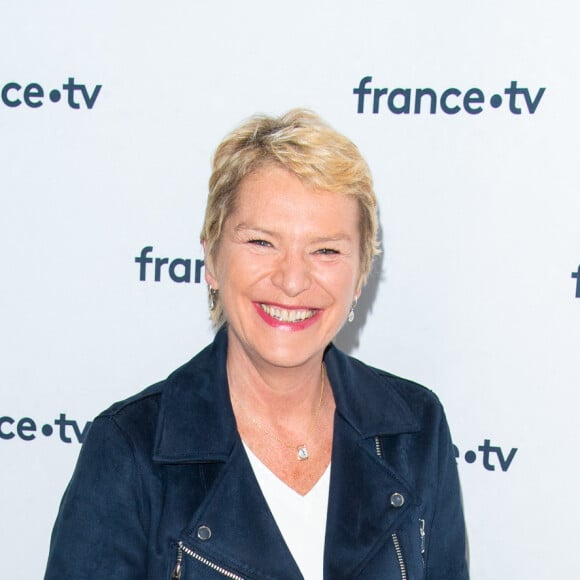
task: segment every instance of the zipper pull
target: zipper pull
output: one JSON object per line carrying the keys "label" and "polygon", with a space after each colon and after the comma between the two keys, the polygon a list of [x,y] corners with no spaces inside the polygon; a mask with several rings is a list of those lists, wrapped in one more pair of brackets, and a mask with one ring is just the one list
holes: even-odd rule
{"label": "zipper pull", "polygon": [[181,580],[182,569],[183,549],[183,543],[180,541],[178,544],[177,560],[171,575],[171,580]]}
{"label": "zipper pull", "polygon": [[423,556],[425,552],[426,535],[425,532],[425,520],[423,519],[419,519],[419,530],[421,541],[421,555]]}

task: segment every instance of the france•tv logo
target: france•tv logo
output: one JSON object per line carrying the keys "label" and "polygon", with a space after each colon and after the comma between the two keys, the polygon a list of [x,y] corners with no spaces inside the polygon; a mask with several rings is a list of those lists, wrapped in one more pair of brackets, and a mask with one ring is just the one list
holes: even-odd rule
{"label": "france\u2022tv logo", "polygon": [[464,459],[466,463],[471,464],[476,463],[478,459],[478,452],[479,452],[484,469],[488,471],[496,471],[496,466],[500,468],[503,473],[508,471],[516,455],[518,448],[512,448],[508,451],[504,451],[501,446],[491,445],[491,439],[484,439],[483,444],[477,447],[477,452],[473,450],[469,450],[462,454],[457,446],[453,446],[456,459]]}
{"label": "france\u2022tv logo", "polygon": [[[153,274],[153,278],[155,282],[160,282],[166,269],[168,276],[173,282],[182,283],[191,283],[200,284],[202,280],[202,271],[204,264],[204,259],[177,258],[171,259],[168,257],[154,257],[149,255],[153,252],[153,246],[146,246],[141,249],[140,255],[134,258],[135,263],[139,264],[139,280],[144,282],[149,279],[148,274]],[[153,268],[148,268],[149,263]]]}
{"label": "france\u2022tv logo", "polygon": [[439,110],[448,115],[455,115],[463,111],[471,115],[477,115],[483,112],[487,103],[494,109],[498,109],[504,105],[504,95],[510,114],[519,115],[526,113],[533,115],[536,111],[544,95],[546,88],[542,87],[535,92],[527,88],[518,85],[518,81],[512,80],[508,86],[489,96],[480,88],[473,87],[463,91],[455,87],[451,87],[438,92],[432,88],[403,88],[371,87],[373,76],[366,76],[361,78],[357,87],[353,88],[353,93],[357,98],[357,114],[363,114],[370,111],[374,114],[389,112],[396,115],[422,114],[427,112],[431,115],[437,114]]}
{"label": "france\u2022tv logo", "polygon": [[90,420],[83,423],[67,417],[66,413],[62,412],[51,422],[40,425],[32,417],[23,417],[19,418],[8,416],[0,416],[0,440],[6,441],[15,439],[28,442],[33,441],[41,434],[45,437],[51,437],[56,432],[61,442],[69,444],[75,441],[80,444],[82,444],[89,430],[92,423]]}
{"label": "france\u2022tv logo", "polygon": [[69,77],[67,82],[62,84],[60,88],[46,89],[38,82],[30,82],[24,85],[18,82],[12,81],[1,85],[0,100],[6,107],[13,108],[24,106],[35,109],[41,107],[47,102],[46,96],[51,103],[57,103],[61,100],[63,91],[66,97],[65,101],[69,108],[78,110],[84,108],[91,110],[95,105],[101,91],[102,85],[98,84],[91,88],[87,85],[76,82],[75,77]]}
{"label": "france\u2022tv logo", "polygon": [[575,296],[576,298],[580,298],[580,266],[579,264],[577,271],[571,273],[571,277],[576,279],[576,289]]}

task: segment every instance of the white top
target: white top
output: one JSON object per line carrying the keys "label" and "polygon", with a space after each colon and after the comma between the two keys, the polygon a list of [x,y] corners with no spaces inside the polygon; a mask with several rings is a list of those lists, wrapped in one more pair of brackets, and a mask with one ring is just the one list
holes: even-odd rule
{"label": "white top", "polygon": [[258,483],[282,535],[305,580],[323,580],[324,549],[330,478],[330,464],[317,483],[304,497],[288,486],[263,464],[244,442],[244,446]]}

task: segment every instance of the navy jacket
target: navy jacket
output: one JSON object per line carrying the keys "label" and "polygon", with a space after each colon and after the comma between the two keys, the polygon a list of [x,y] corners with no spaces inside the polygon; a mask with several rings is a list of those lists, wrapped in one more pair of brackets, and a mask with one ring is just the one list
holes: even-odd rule
{"label": "navy jacket", "polygon": [[[222,578],[294,580],[302,578],[262,495],[238,434],[228,394],[226,371],[227,332],[221,330],[212,344],[162,382],[113,407],[96,418],[84,443],[75,472],[63,498],[53,533],[45,580],[218,580]],[[444,413],[436,397],[425,388],[367,366],[330,346],[324,358],[336,402],[329,502],[325,548],[325,580],[357,579],[376,580],[466,580],[465,535],[456,464]]]}

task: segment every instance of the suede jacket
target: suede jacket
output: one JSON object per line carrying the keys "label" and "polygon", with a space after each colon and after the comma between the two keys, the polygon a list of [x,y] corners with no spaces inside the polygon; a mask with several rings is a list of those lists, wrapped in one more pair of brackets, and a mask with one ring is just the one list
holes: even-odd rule
{"label": "suede jacket", "polygon": [[[45,580],[217,580],[224,578],[255,580],[295,580],[303,578],[278,529],[258,485],[238,433],[230,402],[226,374],[227,331],[221,330],[212,344],[166,379],[123,402],[114,405],[95,420],[84,442],[75,472],[63,498],[53,532]],[[324,564],[325,580],[468,580],[464,524],[455,458],[443,410],[436,397],[425,388],[363,364],[330,345],[324,356],[336,403]]]}

